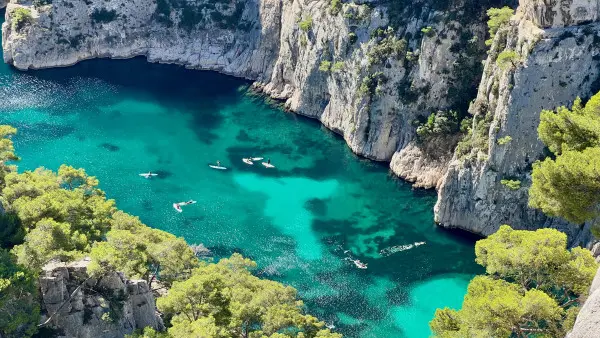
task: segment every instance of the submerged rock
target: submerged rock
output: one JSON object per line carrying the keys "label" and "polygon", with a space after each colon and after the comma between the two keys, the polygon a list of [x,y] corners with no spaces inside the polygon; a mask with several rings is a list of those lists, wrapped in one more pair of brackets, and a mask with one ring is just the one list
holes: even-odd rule
{"label": "submerged rock", "polygon": [[126,334],[130,334],[135,330],[150,326],[158,330],[164,329],[162,320],[156,312],[154,297],[145,280],[128,280],[123,274],[117,273],[108,274],[98,280],[90,277],[87,273],[88,259],[79,261],[70,263],[52,262],[43,267],[39,280],[42,298],[42,324],[47,322],[46,326],[67,337],[107,337],[122,337]]}

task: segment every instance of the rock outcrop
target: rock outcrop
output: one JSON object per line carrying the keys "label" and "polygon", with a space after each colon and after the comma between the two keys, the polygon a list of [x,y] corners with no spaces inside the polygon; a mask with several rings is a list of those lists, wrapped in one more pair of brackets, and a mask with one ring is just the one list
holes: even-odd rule
{"label": "rock outcrop", "polygon": [[574,326],[571,332],[565,338],[586,338],[597,337],[600,333],[600,269],[599,269],[594,279],[590,288],[589,295],[578,315]]}
{"label": "rock outcrop", "polygon": [[39,279],[42,299],[42,322],[47,322],[46,327],[53,328],[60,336],[83,338],[103,338],[122,337],[126,334],[131,334],[135,329],[139,329],[149,326],[159,330],[164,328],[162,320],[156,313],[154,297],[145,280],[127,280],[121,273],[113,273],[98,279],[90,278],[86,271],[90,260],[86,259],[71,263],[52,262],[45,266]]}
{"label": "rock outcrop", "polygon": [[[488,57],[477,97],[470,109],[474,121],[471,135],[458,148],[440,187],[438,201],[435,207],[436,221],[447,227],[456,227],[484,235],[494,233],[500,225],[507,224],[520,229],[534,229],[542,227],[558,228],[568,234],[572,245],[579,244],[588,245],[592,242],[587,226],[579,227],[558,219],[547,218],[540,212],[527,207],[527,188],[531,183],[531,163],[546,156],[543,144],[538,140],[537,131],[541,111],[563,105],[570,105],[577,96],[588,97],[599,89],[600,67],[600,25],[596,23],[544,30],[544,26],[562,27],[578,22],[567,16],[556,16],[550,25],[548,13],[556,11],[550,1],[546,8],[541,8],[543,1],[522,0],[520,8],[512,20],[510,26],[500,30],[496,35]],[[512,66],[499,67],[495,59],[504,51],[515,51],[518,55]],[[503,184],[502,180],[520,181],[521,188],[516,189]],[[576,0],[571,6],[579,6]],[[596,10],[591,6],[588,11]]]}
{"label": "rock outcrop", "polygon": [[[257,81],[256,87],[273,97],[285,101],[289,110],[318,119],[327,127],[342,135],[354,152],[377,161],[393,161],[392,171],[424,187],[435,187],[444,174],[451,150],[434,160],[426,159],[415,139],[414,119],[436,110],[443,110],[468,102],[474,93],[485,52],[485,8],[475,0],[453,0],[442,3],[432,0],[379,2],[368,0],[334,4],[329,0],[233,0],[229,1],[113,0],[92,0],[54,1],[50,4],[36,7],[28,1],[12,0],[8,6],[3,32],[4,60],[20,69],[32,69],[70,65],[85,59],[100,57],[125,58],[142,55],[152,62],[175,63],[191,68],[212,70]],[[30,11],[32,18],[16,27],[13,13],[18,7]],[[390,25],[396,27],[394,32],[384,29]]]}

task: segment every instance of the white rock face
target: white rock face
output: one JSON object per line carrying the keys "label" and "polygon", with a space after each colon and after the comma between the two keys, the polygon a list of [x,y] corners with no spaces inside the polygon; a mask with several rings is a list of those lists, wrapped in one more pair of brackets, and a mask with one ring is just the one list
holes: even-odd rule
{"label": "white rock face", "polygon": [[[122,337],[127,334],[131,334],[135,330],[150,326],[158,330],[165,329],[162,320],[156,313],[154,297],[145,280],[127,280],[122,274],[116,273],[106,276],[99,280],[89,278],[87,271],[88,259],[71,263],[50,263],[45,266],[39,279],[42,299],[42,323],[52,316],[51,321],[47,325],[57,330],[67,337],[88,338],[103,338]],[[106,320],[111,312],[117,318],[112,321]]]}
{"label": "white rock face", "polygon": [[[22,70],[72,65],[82,60],[100,57],[123,58],[144,55],[152,62],[175,63],[191,68],[212,70],[257,81],[257,87],[273,97],[284,101],[290,110],[318,119],[327,127],[342,135],[354,152],[377,161],[389,161],[394,157],[393,171],[423,187],[435,187],[445,170],[450,151],[434,161],[424,160],[413,140],[416,134],[413,119],[469,100],[463,96],[477,79],[477,72],[465,74],[464,69],[475,69],[484,54],[485,23],[482,16],[479,21],[460,11],[462,0],[455,0],[452,12],[432,10],[429,0],[416,1],[413,5],[422,9],[416,16],[408,6],[401,15],[403,24],[395,35],[408,41],[405,52],[370,65],[368,56],[383,37],[371,39],[371,35],[378,27],[387,27],[388,23],[385,7],[345,3],[337,15],[330,14],[330,0],[234,0],[215,4],[211,0],[193,1],[197,13],[201,7],[202,18],[189,26],[184,7],[162,10],[167,0],[89,0],[55,1],[50,5],[37,8],[23,1],[13,0],[8,6],[3,32],[4,61]],[[11,24],[13,11],[20,6],[31,10],[33,20],[17,30]],[[477,37],[471,45],[472,55],[467,55],[456,46],[466,37]],[[369,94],[361,90],[361,85],[374,75],[380,76]],[[339,64],[336,70],[324,71],[318,70],[323,60]],[[421,28],[431,26],[435,34],[422,37]],[[312,23],[306,30],[300,29],[300,21],[310,19]],[[98,17],[99,13],[110,14],[108,19]],[[444,20],[452,14],[459,20]],[[407,51],[411,53],[410,60],[405,57]],[[449,96],[449,88],[455,92]]]}
{"label": "white rock face", "polygon": [[[567,233],[572,244],[590,245],[591,238],[587,227],[582,228],[557,219],[549,219],[537,211],[527,207],[527,188],[531,183],[530,173],[532,162],[545,157],[543,145],[537,136],[540,112],[544,109],[552,109],[561,105],[570,105],[577,96],[588,97],[599,89],[597,83],[600,67],[600,26],[596,24],[549,30],[542,30],[525,18],[517,15],[510,26],[498,32],[485,67],[477,98],[469,110],[475,117],[474,129],[484,133],[484,144],[477,145],[467,154],[456,154],[440,187],[438,201],[435,207],[436,221],[447,227],[457,227],[485,235],[493,234],[501,224],[508,224],[519,229],[536,229],[542,227],[555,227]],[[521,60],[513,69],[503,70],[498,67],[495,60],[498,54],[505,49],[516,50],[521,56]],[[503,179],[520,180],[522,188],[513,190],[501,183]],[[512,141],[501,145],[497,140],[510,135]],[[479,121],[488,121],[487,127],[475,126]]]}
{"label": "white rock face", "polygon": [[597,0],[519,0],[519,12],[522,13],[525,19],[529,20],[539,27],[548,28],[565,27],[598,21],[600,14],[600,5]]}
{"label": "white rock face", "polygon": [[599,269],[591,285],[588,298],[583,305],[578,315],[574,326],[571,332],[565,338],[586,338],[597,337],[600,332],[600,269]]}

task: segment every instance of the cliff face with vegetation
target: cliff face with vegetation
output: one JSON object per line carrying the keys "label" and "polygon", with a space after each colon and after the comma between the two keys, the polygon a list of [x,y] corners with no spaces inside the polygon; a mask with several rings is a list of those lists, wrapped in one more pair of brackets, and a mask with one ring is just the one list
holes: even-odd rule
{"label": "cliff face with vegetation", "polygon": [[[546,218],[541,212],[527,207],[527,188],[531,183],[531,167],[534,162],[547,156],[542,143],[538,140],[537,129],[542,109],[552,109],[561,105],[571,105],[577,96],[588,97],[599,89],[598,82],[600,67],[600,25],[594,23],[572,26],[577,23],[586,22],[589,16],[598,10],[591,4],[587,7],[575,1],[565,8],[565,2],[561,2],[562,10],[556,10],[554,2],[550,2],[546,5],[536,1],[522,0],[519,7],[509,26],[500,30],[496,35],[487,60],[477,96],[469,111],[474,115],[472,132],[457,149],[440,189],[438,202],[435,208],[437,221],[444,226],[461,228],[485,235],[493,234],[501,224],[509,224],[520,229],[535,229],[542,226],[558,228],[568,234],[572,244],[579,243],[585,244],[591,241],[587,226],[579,227],[557,219]],[[499,55],[511,53],[513,59],[508,63],[500,64]],[[565,13],[575,13],[568,17]],[[563,27],[551,29],[546,27]]]}
{"label": "cliff face with vegetation", "polygon": [[159,330],[164,329],[162,320],[156,312],[154,297],[145,280],[128,280],[120,273],[112,273],[104,276],[100,279],[90,278],[87,271],[89,260],[82,260],[71,263],[49,263],[43,269],[39,280],[42,302],[42,322],[47,322],[46,327],[66,337],[113,337],[131,334],[134,330],[149,327]]}
{"label": "cliff face with vegetation", "polygon": [[[499,1],[492,0],[489,4],[471,0],[433,1],[358,1],[354,3],[325,0],[301,0],[291,1],[269,0],[202,1],[192,2],[170,0],[48,1],[31,2],[12,0],[8,7],[3,32],[4,60],[22,70],[71,65],[81,60],[98,57],[127,58],[144,54],[151,62],[177,63],[192,68],[213,70],[257,81],[257,87],[273,97],[284,101],[288,109],[318,119],[327,127],[342,135],[355,153],[380,161],[391,161],[391,168],[399,175],[425,187],[435,187],[444,173],[453,144],[441,140],[442,149],[433,155],[423,151],[415,139],[414,120],[434,111],[464,104],[474,92],[480,73],[480,61],[485,57],[485,9]],[[15,11],[21,8],[29,12],[30,16],[17,25]]]}
{"label": "cliff face with vegetation", "polygon": [[[192,68],[213,70],[256,81],[256,87],[272,97],[283,100],[290,110],[318,119],[327,127],[342,135],[353,151],[371,159],[390,162],[391,169],[398,175],[422,187],[438,187],[439,198],[435,209],[437,222],[447,227],[456,227],[484,235],[492,234],[503,223],[521,229],[556,227],[568,234],[572,244],[590,242],[589,230],[549,217],[527,207],[527,193],[532,163],[545,154],[536,132],[540,111],[572,102],[576,96],[588,97],[597,87],[598,67],[597,4],[587,1],[551,1],[521,0],[516,17],[496,34],[483,70],[480,63],[485,57],[486,24],[485,9],[502,5],[501,1],[358,1],[354,3],[325,0],[247,0],[190,2],[170,0],[116,0],[30,1],[12,0],[8,6],[3,32],[4,59],[21,70],[70,65],[81,60],[98,57],[127,58],[144,54],[151,62],[177,63]],[[463,108],[473,98],[469,111],[474,117],[470,133],[455,147],[461,135],[436,135],[424,141],[417,137],[415,121],[423,120],[432,112]],[[498,67],[498,56],[510,50],[518,55],[508,66]]]}

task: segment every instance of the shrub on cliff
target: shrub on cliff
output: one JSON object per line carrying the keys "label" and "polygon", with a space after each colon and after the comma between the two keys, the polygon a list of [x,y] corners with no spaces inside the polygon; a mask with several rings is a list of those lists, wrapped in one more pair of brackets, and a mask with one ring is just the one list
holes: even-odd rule
{"label": "shrub on cliff", "polygon": [[496,33],[501,27],[509,23],[510,19],[514,14],[514,10],[506,6],[501,8],[490,8],[487,12],[489,19],[487,23],[489,31],[490,38],[484,42],[486,45],[490,46],[492,43]]}
{"label": "shrub on cliff", "polygon": [[589,251],[581,248],[567,249],[567,238],[565,234],[553,229],[540,229],[536,231],[513,230],[505,224],[494,234],[485,239],[478,241],[475,248],[477,262],[486,268],[487,275],[475,277],[470,283],[461,310],[455,310],[447,308],[437,310],[430,326],[435,335],[441,337],[530,337],[534,336],[555,337],[563,336],[571,329],[581,298],[585,296],[597,269],[597,264]]}
{"label": "shrub on cliff", "polygon": [[11,26],[13,30],[18,32],[33,21],[33,16],[32,18],[31,10],[23,7],[18,7],[12,11],[12,19]]}
{"label": "shrub on cliff", "polygon": [[[540,139],[548,146],[549,150],[555,154],[556,158],[547,158],[534,164],[532,175],[532,185],[529,191],[529,205],[534,208],[540,209],[548,215],[561,217],[571,222],[579,224],[596,219],[600,214],[598,206],[600,202],[600,183],[598,179],[600,175],[600,93],[595,95],[583,106],[580,99],[576,99],[571,110],[565,107],[559,107],[554,111],[542,110],[538,132]],[[600,226],[595,220],[592,230],[596,236],[600,238]]]}
{"label": "shrub on cliff", "polygon": [[433,136],[446,135],[458,133],[460,129],[461,121],[463,117],[456,111],[450,110],[448,111],[439,111],[430,114],[426,120],[422,122],[417,121],[417,128],[416,130],[419,140],[423,141]]}

